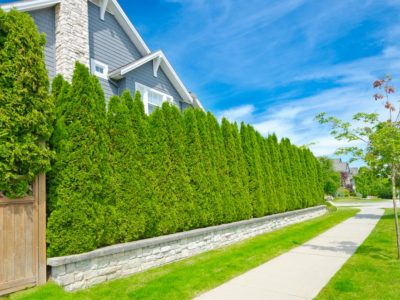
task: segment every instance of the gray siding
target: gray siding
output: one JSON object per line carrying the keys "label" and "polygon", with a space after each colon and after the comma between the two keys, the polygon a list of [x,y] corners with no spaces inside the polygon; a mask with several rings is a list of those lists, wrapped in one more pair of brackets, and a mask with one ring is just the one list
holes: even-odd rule
{"label": "gray siding", "polygon": [[141,56],[138,50],[118,23],[113,15],[107,12],[105,15],[104,21],[100,19],[100,8],[96,5],[90,2],[89,3],[89,37],[90,57],[108,65],[110,72],[114,70],[130,63],[140,58]]}
{"label": "gray siding", "polygon": [[106,100],[108,103],[108,99],[112,96],[115,95],[119,95],[119,82],[112,82],[108,80],[102,78],[98,78],[100,82],[103,89]]}
{"label": "gray siding", "polygon": [[45,59],[46,65],[50,79],[54,78],[56,74],[55,53],[55,13],[54,6],[50,8],[42,9],[29,12],[29,13],[33,18],[37,26],[39,31],[46,34]]}
{"label": "gray siding", "polygon": [[[118,23],[114,16],[107,11],[105,15],[104,21],[100,19],[100,8],[89,1],[89,38],[90,58],[99,61],[108,65],[109,72],[131,63],[136,60],[142,57],[138,50]],[[113,95],[117,94],[121,94],[123,90],[127,89],[134,93],[135,91],[135,81],[147,86],[168,94],[172,96],[177,106],[181,109],[181,98],[176,90],[160,68],[157,77],[153,77],[152,61],[125,75],[127,77],[117,82],[113,83],[104,79],[100,79],[103,88],[107,99]],[[120,87],[115,86],[116,83]]]}
{"label": "gray siding", "polygon": [[135,82],[137,82],[154,89],[172,96],[176,105],[181,108],[180,101],[181,103],[181,98],[178,93],[164,73],[160,68],[158,71],[158,76],[156,77],[153,76],[153,67],[152,62],[148,62],[142,66],[132,71],[125,75],[126,77],[121,84],[120,89],[121,93],[125,89],[129,90],[133,93],[135,89]]}

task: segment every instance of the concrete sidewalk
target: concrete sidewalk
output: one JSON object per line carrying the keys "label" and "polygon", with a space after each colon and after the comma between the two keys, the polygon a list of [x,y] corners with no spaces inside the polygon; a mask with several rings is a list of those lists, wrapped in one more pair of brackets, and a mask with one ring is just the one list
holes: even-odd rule
{"label": "concrete sidewalk", "polygon": [[214,299],[223,300],[227,299],[232,300],[241,299],[250,300],[263,299],[280,300],[313,299],[357,249],[370,233],[383,214],[383,208],[364,208],[355,216],[337,225],[308,242],[281,255],[256,268],[249,271],[216,288],[197,297],[198,300],[205,300]]}

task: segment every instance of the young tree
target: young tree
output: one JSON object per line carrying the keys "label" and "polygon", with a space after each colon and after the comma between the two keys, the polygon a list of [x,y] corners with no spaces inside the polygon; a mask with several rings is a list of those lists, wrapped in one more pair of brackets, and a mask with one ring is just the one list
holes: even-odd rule
{"label": "young tree", "polygon": [[353,159],[359,159],[363,160],[372,168],[388,174],[391,180],[392,186],[392,195],[398,252],[397,255],[400,260],[400,237],[396,198],[396,182],[399,175],[400,167],[400,112],[390,100],[390,96],[394,94],[395,90],[391,83],[392,78],[388,75],[382,79],[377,80],[373,83],[373,87],[383,91],[383,93],[377,92],[374,96],[375,101],[380,101],[388,112],[386,121],[380,120],[385,117],[374,113],[358,113],[353,116],[353,123],[347,122],[331,116],[327,116],[324,112],[315,117],[322,124],[330,124],[331,128],[331,133],[337,140],[360,141],[364,142],[364,147],[360,147],[354,146],[341,148],[336,152],[339,154],[348,154],[352,155]]}
{"label": "young tree", "polygon": [[26,193],[29,185],[38,173],[48,171],[50,167],[50,160],[54,155],[46,144],[52,132],[52,128],[54,103],[48,92],[49,82],[44,60],[44,53],[45,37],[39,33],[33,20],[28,14],[12,10],[6,13],[0,9],[0,193],[4,192],[8,197],[20,197]]}

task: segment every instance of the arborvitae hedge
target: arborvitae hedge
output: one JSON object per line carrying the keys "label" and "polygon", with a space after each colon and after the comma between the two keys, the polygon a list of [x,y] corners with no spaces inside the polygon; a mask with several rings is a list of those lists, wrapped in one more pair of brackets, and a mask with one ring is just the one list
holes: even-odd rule
{"label": "arborvitae hedge", "polygon": [[33,20],[29,15],[13,10],[7,13],[0,10],[0,191],[11,197],[18,197],[24,195],[27,191],[28,185],[39,172],[47,171],[50,166],[50,160],[52,153],[46,145],[52,131],[53,107],[53,100],[48,93],[48,80],[43,51],[45,43],[45,37],[39,34]]}
{"label": "arborvitae hedge", "polygon": [[113,192],[110,179],[111,173],[108,148],[109,144],[104,93],[97,79],[90,75],[86,67],[77,62],[71,85],[61,102],[66,104],[63,112],[62,137],[52,140],[58,142],[54,146],[58,151],[56,164],[61,166],[53,176],[57,178],[53,191],[49,196],[55,198],[50,200],[54,208],[48,220],[47,240],[49,244],[48,251],[50,256],[68,254],[87,251],[114,242],[116,232],[113,228],[115,224],[113,218],[116,199],[110,197]]}
{"label": "arborvitae hedge", "polygon": [[182,114],[176,106],[166,103],[149,116],[145,115],[139,92],[133,98],[126,90],[121,97],[111,97],[106,113],[104,96],[96,79],[90,75],[86,68],[78,64],[71,85],[59,78],[53,81],[53,93],[57,103],[55,129],[51,142],[57,154],[49,179],[50,217],[48,223],[49,256],[72,254],[90,250],[109,244],[128,241],[241,220],[317,205],[323,201],[323,188],[319,176],[319,163],[309,150],[301,149],[293,145],[286,138],[279,142],[274,134],[264,139],[251,125],[241,124],[240,128],[224,118],[220,125],[212,114],[193,109],[186,109]]}

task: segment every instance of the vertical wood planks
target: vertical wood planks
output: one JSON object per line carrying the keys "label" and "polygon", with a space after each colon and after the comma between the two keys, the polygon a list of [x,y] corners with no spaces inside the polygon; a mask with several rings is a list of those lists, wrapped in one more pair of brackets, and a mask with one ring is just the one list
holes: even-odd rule
{"label": "vertical wood planks", "polygon": [[34,285],[46,283],[46,239],[45,235],[46,225],[46,194],[45,175],[42,174],[38,176],[33,185],[33,196],[28,196],[18,199],[9,199],[4,197],[0,197],[0,296],[21,289]]}

